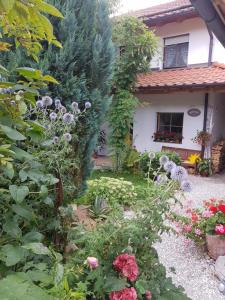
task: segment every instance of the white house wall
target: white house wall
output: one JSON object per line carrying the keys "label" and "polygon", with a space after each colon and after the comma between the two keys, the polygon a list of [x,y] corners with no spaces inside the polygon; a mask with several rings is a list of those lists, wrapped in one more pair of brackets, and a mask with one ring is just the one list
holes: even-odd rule
{"label": "white house wall", "polygon": [[[189,34],[189,44],[188,61],[188,65],[199,64],[204,64],[208,62],[209,50],[209,46],[210,40],[208,31],[206,26],[204,22],[201,18],[194,18],[192,19],[188,19],[181,22],[175,22],[163,25],[156,28],[151,28],[159,39],[158,43],[159,47],[158,51],[156,55],[151,62],[151,68],[162,68],[163,64],[163,44],[164,38],[186,34]],[[212,60],[218,62],[225,63],[225,49],[214,35],[214,42]]]}
{"label": "white house wall", "polygon": [[225,138],[225,94],[221,93],[217,93],[215,94],[211,94],[210,97],[210,107],[212,107],[213,111],[211,125],[212,140],[212,144],[213,144],[219,141],[224,138]]}
{"label": "white house wall", "polygon": [[[136,110],[134,118],[134,127],[133,138],[134,144],[138,151],[142,152],[151,150],[156,151],[160,151],[163,146],[181,148],[197,150],[201,150],[201,147],[197,144],[193,143],[192,139],[196,136],[197,130],[202,130],[203,126],[204,112],[204,93],[177,93],[179,94],[157,95],[140,95],[141,104]],[[154,134],[157,130],[157,112],[175,112],[184,113],[183,135],[184,137],[182,144],[168,143],[154,142]],[[191,108],[196,108],[200,109],[201,113],[199,117],[190,117],[187,112]]]}

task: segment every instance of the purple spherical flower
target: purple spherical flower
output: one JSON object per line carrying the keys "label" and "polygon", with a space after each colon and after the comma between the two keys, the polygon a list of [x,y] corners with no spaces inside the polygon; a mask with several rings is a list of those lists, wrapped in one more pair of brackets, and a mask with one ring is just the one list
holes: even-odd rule
{"label": "purple spherical flower", "polygon": [[54,144],[58,143],[59,139],[59,137],[58,136],[54,136],[53,139],[53,143],[56,143]]}
{"label": "purple spherical flower", "polygon": [[168,179],[168,178],[165,174],[161,174],[157,176],[157,180],[156,183],[160,185],[163,185],[167,183]]}
{"label": "purple spherical flower", "polygon": [[66,124],[70,124],[74,122],[74,115],[70,114],[71,113],[67,113],[63,115],[63,120]]}
{"label": "purple spherical flower", "polygon": [[43,108],[43,104],[42,100],[38,100],[36,103],[36,107],[39,109]]}
{"label": "purple spherical flower", "polygon": [[79,107],[78,103],[76,102],[72,102],[71,106],[73,110],[77,110]]}
{"label": "purple spherical flower", "polygon": [[67,111],[66,106],[65,108],[62,104],[61,106],[60,104],[59,109],[62,114],[65,114]]}
{"label": "purple spherical flower", "polygon": [[150,160],[154,159],[155,157],[155,153],[153,152],[149,152],[149,156]]}
{"label": "purple spherical flower", "polygon": [[159,160],[161,166],[164,166],[169,160],[169,159],[166,155],[162,155]]}
{"label": "purple spherical flower", "polygon": [[65,133],[63,136],[66,141],[69,142],[72,140],[72,135],[69,133]]}
{"label": "purple spherical flower", "polygon": [[48,96],[44,96],[43,98],[42,96],[42,102],[44,107],[51,106],[53,102],[52,98]]}
{"label": "purple spherical flower", "polygon": [[57,114],[54,112],[52,112],[49,117],[50,117],[50,119],[51,121],[55,121],[57,118]]}
{"label": "purple spherical flower", "polygon": [[191,183],[189,181],[185,180],[181,182],[181,190],[185,192],[191,192],[192,187],[191,189]]}
{"label": "purple spherical flower", "polygon": [[174,169],[176,166],[176,164],[172,161],[168,161],[168,162],[164,164],[164,170],[169,173],[173,170],[171,169]]}
{"label": "purple spherical flower", "polygon": [[187,178],[188,174],[185,168],[180,166],[175,167],[173,170],[172,168],[171,174],[171,178],[174,180],[180,181],[181,182]]}
{"label": "purple spherical flower", "polygon": [[91,103],[87,101],[85,104],[85,108],[87,109],[91,108],[92,104]]}
{"label": "purple spherical flower", "polygon": [[55,99],[55,103],[54,101],[55,105],[55,106],[58,110],[60,108],[61,104],[61,103],[60,99]]}
{"label": "purple spherical flower", "polygon": [[10,102],[10,103],[12,106],[16,106],[16,102],[13,100],[11,101]]}

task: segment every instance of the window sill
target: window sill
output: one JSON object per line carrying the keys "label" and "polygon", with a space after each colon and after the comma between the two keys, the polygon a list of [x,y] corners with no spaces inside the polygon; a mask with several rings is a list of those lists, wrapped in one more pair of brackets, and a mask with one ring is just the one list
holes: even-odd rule
{"label": "window sill", "polygon": [[176,144],[182,144],[182,141],[175,141],[161,140],[154,140],[154,142],[163,143]]}

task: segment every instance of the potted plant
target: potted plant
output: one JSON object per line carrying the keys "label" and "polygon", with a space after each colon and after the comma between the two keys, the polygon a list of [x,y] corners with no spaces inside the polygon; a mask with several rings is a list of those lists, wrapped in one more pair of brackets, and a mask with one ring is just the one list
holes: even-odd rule
{"label": "potted plant", "polygon": [[225,256],[225,201],[219,201],[215,199],[211,199],[208,201],[204,201],[204,204],[202,208],[198,209],[186,208],[186,215],[182,217],[174,214],[173,217],[176,227],[180,227],[179,228],[178,232],[184,235],[189,239],[194,240],[197,244],[206,246],[210,257],[216,260],[220,256]]}
{"label": "potted plant", "polygon": [[205,158],[200,160],[199,160],[197,164],[197,170],[200,175],[204,177],[207,177],[212,175],[212,168],[211,159],[207,159]]}
{"label": "potted plant", "polygon": [[193,138],[193,142],[206,147],[209,143],[211,139],[211,134],[206,131],[197,131],[197,133],[195,137]]}

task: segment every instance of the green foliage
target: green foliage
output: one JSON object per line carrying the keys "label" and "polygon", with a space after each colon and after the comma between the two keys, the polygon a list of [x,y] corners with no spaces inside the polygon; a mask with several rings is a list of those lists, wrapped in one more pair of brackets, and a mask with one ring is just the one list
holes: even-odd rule
{"label": "green foliage", "polygon": [[[177,166],[181,165],[181,159],[179,155],[175,152],[167,152],[163,151],[161,152],[157,152],[154,159],[151,161],[151,165],[152,171],[150,175],[151,176],[153,176],[153,173],[156,171],[160,168],[159,158],[162,156],[166,155],[169,159],[169,160],[174,162]],[[141,171],[145,174],[148,172],[150,160],[148,152],[144,152],[140,157],[140,163],[139,161]]]}
{"label": "green foliage", "polygon": [[200,174],[204,176],[211,176],[212,174],[212,164],[211,159],[209,159],[203,158],[205,159],[200,159],[197,163],[197,169]]}
{"label": "green foliage", "polygon": [[[56,17],[63,18],[62,13],[53,6],[49,4],[42,0],[29,0],[25,2],[21,0],[0,0],[0,12],[1,16],[0,21],[0,26],[3,30],[2,29],[3,36],[5,35],[10,38],[15,38],[15,46],[17,47],[21,46],[27,50],[28,54],[37,60],[37,56],[42,48],[41,42],[46,40],[50,43],[52,43],[61,48],[61,44],[55,39],[53,32],[53,28],[50,22],[44,14],[49,14]],[[8,51],[12,45],[1,38],[0,45],[0,51]],[[39,24],[39,26],[35,25]]]}
{"label": "green foliage", "polygon": [[137,74],[143,72],[149,71],[149,65],[150,61],[155,53],[157,48],[157,40],[155,34],[145,25],[143,21],[134,17],[123,17],[115,20],[114,28],[113,33],[113,41],[120,51],[117,56],[114,79],[116,89],[120,89],[125,90],[132,91],[135,83]]}
{"label": "green foliage", "polygon": [[79,168],[76,169],[73,175],[76,186],[81,190],[92,168],[91,157],[96,146],[100,128],[111,100],[111,83],[113,67],[114,49],[112,43],[111,23],[109,17],[108,3],[104,0],[89,0],[85,1],[79,0],[50,0],[51,3],[62,11],[64,18],[62,21],[53,21],[56,36],[62,43],[64,47],[60,50],[53,46],[49,46],[47,50],[42,56],[41,69],[50,72],[61,84],[57,86],[53,85],[49,87],[49,92],[55,97],[61,99],[63,103],[70,104],[74,101],[78,102],[81,109],[83,109],[86,101],[92,102],[92,107],[76,130],[78,138],[78,142],[74,142],[73,157],[79,160]]}
{"label": "green foliage", "polygon": [[99,267],[95,270],[88,272],[86,268],[81,267],[80,278],[75,278],[75,270],[70,273],[70,286],[73,287],[74,283],[82,279],[86,284],[96,299],[101,299],[112,291],[119,290],[126,286],[126,281],[122,278],[118,278],[116,273],[113,269],[112,264],[118,254],[126,252],[135,255],[139,269],[139,275],[135,287],[138,292],[138,299],[144,299],[146,290],[151,290],[154,299],[189,299],[183,294],[182,289],[174,287],[171,280],[166,278],[165,268],[159,263],[156,251],[152,248],[153,243],[159,239],[158,233],[167,230],[164,224],[165,214],[170,210],[170,206],[167,200],[173,189],[165,191],[166,190],[164,186],[151,185],[147,190],[149,196],[133,206],[135,218],[131,219],[121,218],[121,215],[114,215],[106,219],[105,223],[100,223],[93,231],[83,231],[82,235],[77,229],[71,234],[71,238],[78,248],[68,263],[70,267],[82,264],[89,255],[98,258],[99,262]]}
{"label": "green foliage", "polygon": [[125,151],[127,146],[125,143],[125,141],[130,132],[131,125],[133,118],[134,111],[139,101],[129,92],[125,90],[120,90],[122,91],[118,91],[114,97],[109,113],[109,123],[111,132],[110,133],[110,144],[113,149],[114,154],[116,162],[116,167],[115,165],[117,171],[121,169],[123,164],[122,159],[123,154]]}
{"label": "green foliage", "polygon": [[88,188],[87,192],[85,196],[89,203],[94,203],[94,202],[97,196],[105,200],[110,206],[114,207],[119,204],[129,204],[129,205],[134,202],[137,195],[135,192],[135,189],[132,183],[121,178],[115,179],[117,178],[103,177],[99,178],[101,179],[97,179],[88,181]]}

